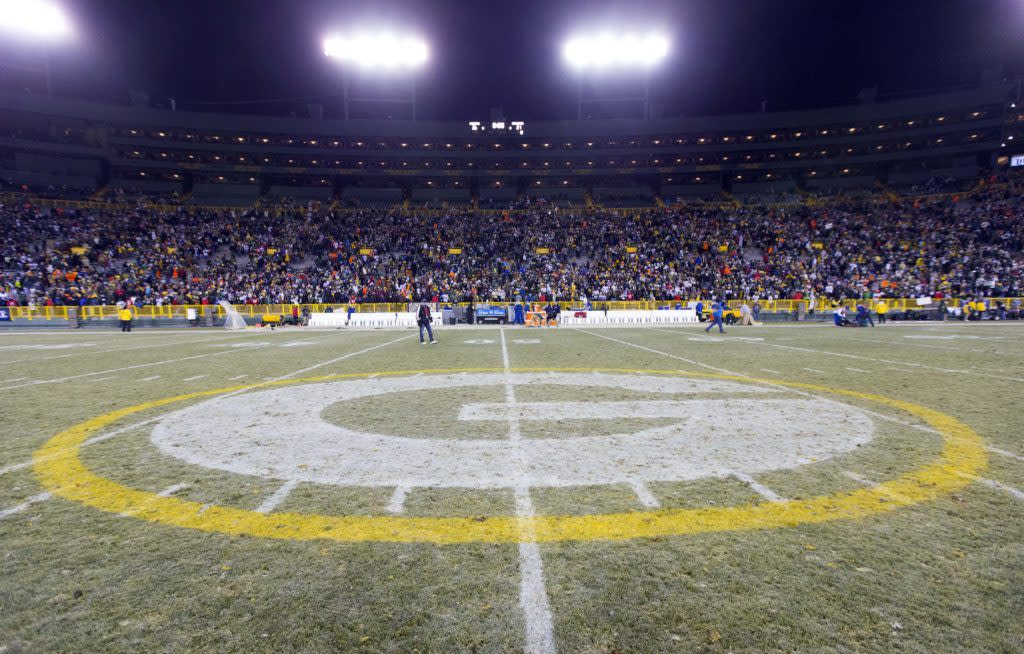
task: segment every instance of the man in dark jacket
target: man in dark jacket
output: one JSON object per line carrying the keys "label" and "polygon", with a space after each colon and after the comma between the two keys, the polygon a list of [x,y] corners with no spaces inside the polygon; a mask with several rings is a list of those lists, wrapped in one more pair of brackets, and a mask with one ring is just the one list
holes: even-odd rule
{"label": "man in dark jacket", "polygon": [[417,323],[419,327],[419,336],[421,344],[426,344],[424,337],[424,329],[426,329],[430,344],[437,343],[432,332],[431,321],[431,313],[429,305],[425,303],[421,303],[417,313]]}

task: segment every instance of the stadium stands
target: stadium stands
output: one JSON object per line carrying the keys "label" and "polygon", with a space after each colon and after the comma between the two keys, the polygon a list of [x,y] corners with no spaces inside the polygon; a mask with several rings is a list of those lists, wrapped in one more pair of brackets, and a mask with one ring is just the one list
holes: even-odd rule
{"label": "stadium stands", "polygon": [[[813,197],[791,205],[700,204],[624,212],[578,208],[558,210],[542,199],[519,202],[517,208],[498,212],[458,210],[428,211],[341,206],[314,202],[265,202],[248,210],[179,207],[140,204],[64,203],[23,194],[0,208],[0,292],[5,303],[20,305],[107,305],[133,297],[138,304],[258,303],[399,302],[436,298],[443,301],[589,298],[593,300],[686,300],[704,296],[752,299],[900,297],[1004,297],[1024,295],[1024,181],[1019,174],[1003,173],[979,180],[969,193],[903,199],[878,190],[862,199]],[[366,200],[398,201],[400,189],[363,189]],[[228,197],[203,195],[204,203]]]}

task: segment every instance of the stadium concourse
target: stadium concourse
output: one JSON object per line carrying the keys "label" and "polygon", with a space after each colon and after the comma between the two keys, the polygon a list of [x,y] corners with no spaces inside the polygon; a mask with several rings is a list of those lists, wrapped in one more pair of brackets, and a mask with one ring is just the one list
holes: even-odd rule
{"label": "stadium concourse", "polygon": [[57,209],[30,197],[10,198],[0,208],[0,299],[9,306],[215,304],[221,301],[244,304],[513,301],[578,300],[685,300],[720,297],[729,300],[918,298],[1012,298],[1024,295],[1024,202],[1020,174],[982,178],[971,192],[930,197],[867,196],[855,201],[839,198],[782,206],[695,205],[628,211],[553,209],[542,203],[520,203],[504,212],[347,210],[331,204],[272,205],[235,209],[159,208],[148,205]]}

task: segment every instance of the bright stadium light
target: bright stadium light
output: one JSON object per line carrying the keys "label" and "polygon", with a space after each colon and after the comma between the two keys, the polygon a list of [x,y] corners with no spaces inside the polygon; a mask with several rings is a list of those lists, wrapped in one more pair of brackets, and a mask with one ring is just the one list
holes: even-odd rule
{"label": "bright stadium light", "polygon": [[360,68],[371,69],[409,69],[421,67],[429,59],[429,50],[425,41],[419,37],[411,35],[398,36],[390,33],[378,33],[374,34],[342,35],[330,35],[323,40],[324,53],[327,57],[355,65]]}
{"label": "bright stadium light", "polygon": [[61,7],[48,0],[0,0],[0,30],[15,37],[24,37],[48,41],[64,40],[70,37],[73,33],[71,22]]}
{"label": "bright stadium light", "polygon": [[569,66],[578,70],[593,70],[650,67],[662,61],[668,54],[670,47],[669,39],[663,35],[655,33],[643,34],[618,34],[603,33],[595,35],[570,37],[563,46],[563,57]]}

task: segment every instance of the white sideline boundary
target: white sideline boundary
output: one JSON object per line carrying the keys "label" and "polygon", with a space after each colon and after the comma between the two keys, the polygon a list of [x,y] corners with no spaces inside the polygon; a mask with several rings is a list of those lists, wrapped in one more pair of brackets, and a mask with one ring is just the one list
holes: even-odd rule
{"label": "white sideline boundary", "polygon": [[299,482],[296,480],[292,479],[286,481],[257,508],[256,512],[267,514],[274,510],[280,503],[284,501]]}
{"label": "white sideline boundary", "polygon": [[0,520],[4,519],[10,516],[25,510],[34,504],[50,499],[53,496],[48,492],[43,492],[28,498],[19,504],[4,510],[0,510]]}
{"label": "white sideline boundary", "polygon": [[[521,540],[519,544],[520,588],[519,602],[525,621],[525,636],[524,653],[529,654],[555,654],[556,650],[554,639],[553,620],[545,584],[542,559],[533,524],[535,509],[530,495],[526,470],[521,466],[520,473],[521,484],[515,488],[515,514],[520,518]],[[511,366],[505,335],[505,328],[500,328],[500,337],[503,365],[506,381],[506,402],[514,408],[517,404],[514,387],[511,381]],[[522,437],[517,411],[508,411],[509,441],[518,442]]]}

